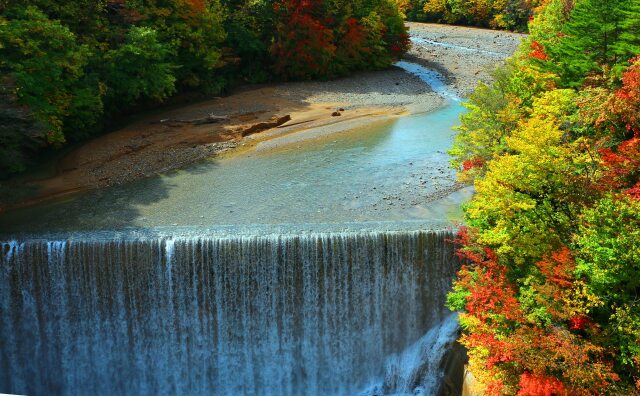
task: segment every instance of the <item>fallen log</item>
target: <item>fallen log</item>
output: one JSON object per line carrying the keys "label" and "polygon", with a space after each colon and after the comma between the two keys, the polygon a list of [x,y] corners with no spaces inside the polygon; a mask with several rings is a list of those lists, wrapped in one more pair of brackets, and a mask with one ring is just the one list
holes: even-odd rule
{"label": "fallen log", "polygon": [[260,132],[268,129],[275,128],[291,120],[291,115],[286,115],[282,117],[272,117],[271,121],[259,123],[251,126],[247,128],[241,132],[241,136],[243,137]]}
{"label": "fallen log", "polygon": [[173,119],[169,118],[160,120],[159,123],[164,124],[168,124],[166,125],[173,126],[170,124],[185,124],[200,125],[217,123],[223,121],[228,120],[228,116],[217,116],[213,114],[209,114],[208,116],[201,118],[182,120],[184,119]]}

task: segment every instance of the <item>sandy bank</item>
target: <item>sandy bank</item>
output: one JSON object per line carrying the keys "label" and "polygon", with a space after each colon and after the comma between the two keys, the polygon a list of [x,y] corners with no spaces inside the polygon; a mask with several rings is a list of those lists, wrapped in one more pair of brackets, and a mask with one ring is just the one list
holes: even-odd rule
{"label": "sandy bank", "polygon": [[[26,196],[15,201],[16,194],[7,194],[0,203],[0,207],[21,206],[75,192],[127,182],[191,164],[242,145],[245,150],[261,142],[285,135],[288,140],[296,141],[296,133],[303,131],[309,136],[348,129],[360,125],[406,114],[433,111],[445,102],[417,77],[394,67],[383,71],[359,73],[349,77],[325,82],[303,82],[244,87],[223,98],[216,98],[169,111],[143,116],[139,120],[120,130],[95,139],[69,153],[57,163],[55,176],[47,179],[31,180],[10,186],[15,191],[33,191]],[[522,35],[517,34],[451,26],[409,23],[413,41],[413,47],[406,59],[433,68],[444,74],[453,88],[463,97],[471,92],[478,80],[489,81],[488,68],[498,63],[514,51]],[[205,119],[211,115],[224,118],[215,123],[181,122]],[[291,119],[285,123],[275,122],[287,116]]]}

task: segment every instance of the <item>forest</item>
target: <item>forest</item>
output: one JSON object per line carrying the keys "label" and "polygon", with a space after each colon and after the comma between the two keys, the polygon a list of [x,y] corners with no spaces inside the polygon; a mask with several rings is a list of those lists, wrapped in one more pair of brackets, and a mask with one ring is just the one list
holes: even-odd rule
{"label": "forest", "polygon": [[475,195],[465,206],[465,223],[454,242],[463,265],[448,297],[449,309],[460,312],[461,342],[468,351],[469,367],[482,393],[489,395],[640,395],[640,109],[640,2],[636,0],[77,0],[0,0],[0,179],[12,176],[32,167],[39,155],[108,131],[125,116],[153,108],[188,93],[214,95],[240,84],[278,81],[331,79],[357,71],[388,68],[408,50],[410,41],[403,18],[530,32],[515,55],[495,71],[492,85],[480,83],[468,101],[450,154],[461,182],[475,185]]}
{"label": "forest", "polygon": [[402,17],[394,0],[359,0],[353,1],[321,0],[76,0],[63,2],[48,0],[0,0],[0,179],[28,169],[42,152],[94,136],[117,124],[122,116],[151,108],[181,93],[216,94],[236,84],[307,79],[325,79],[344,75],[356,70],[387,68],[405,52],[409,43]]}
{"label": "forest", "polygon": [[519,31],[527,31],[529,19],[548,2],[544,0],[399,0],[400,7],[409,19],[413,21],[443,23],[474,26]]}
{"label": "forest", "polygon": [[640,3],[632,0],[551,0],[529,24],[530,35],[513,58],[495,73],[495,83],[490,86],[480,84],[468,103],[452,153],[463,180],[475,182],[476,195],[465,207],[467,226],[462,229],[457,239],[465,263],[449,297],[449,307],[461,311],[462,344],[468,348],[471,370],[486,395],[589,395],[596,394],[629,395],[640,394],[640,184]]}

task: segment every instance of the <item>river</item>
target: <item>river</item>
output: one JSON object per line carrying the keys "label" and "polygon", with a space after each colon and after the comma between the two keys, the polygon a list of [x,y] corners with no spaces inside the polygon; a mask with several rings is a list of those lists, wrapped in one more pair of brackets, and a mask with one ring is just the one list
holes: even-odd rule
{"label": "river", "polygon": [[434,394],[441,388],[442,360],[457,331],[456,317],[444,308],[446,294],[458,264],[450,244],[452,223],[461,220],[460,205],[472,192],[457,185],[447,155],[462,106],[439,74],[412,63],[400,62],[397,66],[419,76],[450,103],[436,112],[412,115],[286,144],[270,141],[253,150],[123,186],[114,187],[7,213],[0,220],[4,242],[0,242],[0,391],[38,395],[57,394],[384,395]]}

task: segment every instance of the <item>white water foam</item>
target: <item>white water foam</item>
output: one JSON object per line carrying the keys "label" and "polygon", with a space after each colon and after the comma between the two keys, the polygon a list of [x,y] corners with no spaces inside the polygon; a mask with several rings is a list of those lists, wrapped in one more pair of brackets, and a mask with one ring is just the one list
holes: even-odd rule
{"label": "white water foam", "polygon": [[361,394],[361,396],[397,396],[434,395],[438,390],[444,373],[440,369],[443,358],[456,337],[459,328],[456,314],[451,314],[427,332],[424,336],[401,353],[390,356],[387,360],[384,378],[377,381]]}
{"label": "white water foam", "polygon": [[506,53],[485,50],[478,48],[474,48],[457,45],[453,44],[445,43],[414,36],[409,39],[414,43],[430,45],[451,49],[461,50],[461,51],[477,53],[483,54],[502,59],[503,59],[510,55]]}
{"label": "white water foam", "polygon": [[[394,378],[399,392],[410,387],[412,366],[420,367],[416,359],[437,355],[438,345],[423,335],[445,317],[444,299],[458,264],[448,240],[452,233],[433,231],[324,233],[326,234],[214,237],[113,239],[35,240],[0,243],[0,389],[21,394],[126,394],[355,395],[373,378]],[[395,351],[423,349],[432,344],[431,352],[389,358]],[[408,347],[418,342],[423,347]]]}
{"label": "white water foam", "polygon": [[448,86],[445,81],[445,77],[441,74],[434,70],[426,68],[415,63],[403,61],[399,61],[394,65],[418,77],[428,85],[429,85],[434,92],[446,99],[448,99],[454,102],[460,102],[461,98],[452,90]]}

